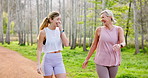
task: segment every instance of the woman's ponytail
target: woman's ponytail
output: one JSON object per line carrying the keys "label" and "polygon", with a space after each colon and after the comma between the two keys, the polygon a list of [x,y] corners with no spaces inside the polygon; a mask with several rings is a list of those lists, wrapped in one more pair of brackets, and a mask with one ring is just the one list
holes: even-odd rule
{"label": "woman's ponytail", "polygon": [[46,19],[45,17],[40,26],[40,30],[42,30],[46,27],[48,27],[48,25],[50,22],[49,23],[49,18],[46,17]]}
{"label": "woman's ponytail", "polygon": [[59,13],[55,11],[54,11],[50,13],[49,13],[48,17],[44,18],[44,19],[40,26],[40,30],[43,30],[46,26],[47,28],[49,23],[50,25],[50,18],[52,21],[55,17],[59,16]]}

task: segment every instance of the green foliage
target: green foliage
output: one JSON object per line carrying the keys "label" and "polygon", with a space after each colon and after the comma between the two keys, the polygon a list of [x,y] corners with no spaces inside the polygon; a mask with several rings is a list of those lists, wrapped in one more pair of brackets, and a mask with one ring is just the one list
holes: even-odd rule
{"label": "green foliage", "polygon": [[108,0],[106,3],[106,7],[110,9],[111,8],[115,5],[117,5],[117,2],[114,0]]}
{"label": "green foliage", "polygon": [[[106,0],[106,4],[105,9],[108,9],[113,11],[114,15],[114,16],[116,20],[117,21],[115,25],[123,27],[124,30],[126,30],[126,27],[128,18],[128,14],[129,6],[126,5],[128,5],[130,1],[128,0]],[[133,26],[133,18],[131,18],[133,13],[132,12],[132,7],[131,10],[131,15],[129,23],[129,31],[128,36],[132,38],[134,37],[134,30],[132,24]],[[93,22],[88,20],[92,18],[95,16],[94,12],[90,12],[91,13],[87,13],[87,20],[88,18],[87,25],[89,26],[93,26],[95,23],[93,18]],[[94,3],[94,5],[97,4],[97,8],[96,6],[97,10],[97,12],[98,14],[102,11],[99,9],[102,9],[101,5],[102,7],[102,1],[100,0],[101,1],[95,0],[97,1],[90,1],[90,0],[87,2]],[[98,24],[95,26],[101,26],[102,24],[100,21],[99,15],[98,15],[97,16],[97,20],[96,24]],[[88,10],[93,10],[93,11],[95,10],[95,6],[94,9],[92,8],[88,8]],[[125,32],[126,34],[126,31]]]}
{"label": "green foliage", "polygon": [[15,23],[13,22],[11,22],[11,28],[10,33],[13,34],[15,33],[14,30]]}
{"label": "green foliage", "polygon": [[119,78],[139,78],[134,76],[135,75],[129,74],[123,74],[118,77]]}
{"label": "green foliage", "polygon": [[[3,33],[6,34],[8,21],[8,14],[5,12],[3,12]],[[15,23],[13,22],[11,22],[10,26],[11,30],[10,28],[10,33],[13,34],[15,33],[14,30]]]}
{"label": "green foliage", "polygon": [[84,21],[80,21],[78,22],[76,23],[78,24],[84,24]]}
{"label": "green foliage", "polygon": [[93,1],[89,0],[88,2],[96,4],[101,4],[101,0],[97,1]]}
{"label": "green foliage", "polygon": [[8,18],[8,14],[5,12],[3,12],[3,33],[6,34],[7,28]]}
{"label": "green foliage", "polygon": [[[122,48],[122,62],[120,66],[117,74],[117,78],[148,78],[148,61],[147,63],[148,56],[148,52],[144,53],[140,53],[136,55],[132,55],[134,54],[134,48],[124,47],[126,48]],[[70,51],[70,47],[65,47],[63,51],[62,51],[64,63],[65,65],[68,77],[77,78],[96,78],[98,77],[95,69],[95,64],[93,60],[95,53],[92,56],[88,64],[88,67],[86,69],[82,69],[81,67],[84,60],[87,55],[88,52],[84,52],[81,46],[81,48],[76,47],[78,48],[71,50]],[[0,46],[3,46],[9,48],[18,52],[24,56],[35,61],[36,61],[36,45],[30,46],[20,46],[19,47],[18,42],[12,42],[10,45],[6,44],[2,45],[1,43]],[[148,48],[145,49],[148,50]],[[89,48],[88,49],[89,51]]]}

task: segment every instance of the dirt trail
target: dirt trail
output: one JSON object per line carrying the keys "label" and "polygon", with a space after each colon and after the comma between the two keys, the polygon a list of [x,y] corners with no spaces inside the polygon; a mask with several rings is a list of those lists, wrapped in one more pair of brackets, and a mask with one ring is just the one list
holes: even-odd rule
{"label": "dirt trail", "polygon": [[41,75],[37,74],[36,69],[36,63],[22,56],[18,53],[14,51],[12,51],[3,47],[0,46],[0,78],[43,78]]}

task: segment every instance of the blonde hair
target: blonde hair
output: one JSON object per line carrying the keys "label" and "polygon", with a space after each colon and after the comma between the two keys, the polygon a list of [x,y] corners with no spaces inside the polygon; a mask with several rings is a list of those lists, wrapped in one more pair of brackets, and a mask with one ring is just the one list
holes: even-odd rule
{"label": "blonde hair", "polygon": [[46,27],[48,27],[48,24],[52,23],[50,21],[51,18],[53,21],[54,18],[59,16],[59,13],[55,11],[54,11],[50,13],[49,13],[48,17],[45,17],[40,26],[40,30],[42,30]]}
{"label": "blonde hair", "polygon": [[113,14],[111,10],[105,10],[100,13],[101,16],[104,12],[106,15],[107,16],[111,16],[112,17],[111,20],[112,22],[116,23],[116,21]]}

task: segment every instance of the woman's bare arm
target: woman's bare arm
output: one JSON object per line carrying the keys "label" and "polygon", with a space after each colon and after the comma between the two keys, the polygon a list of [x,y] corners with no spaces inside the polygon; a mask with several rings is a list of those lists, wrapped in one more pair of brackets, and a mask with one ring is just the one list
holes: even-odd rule
{"label": "woman's bare arm", "polygon": [[44,38],[45,40],[45,31],[43,30],[42,29],[39,33],[39,38],[37,44],[37,65],[40,65],[40,61],[42,49]]}
{"label": "woman's bare arm", "polygon": [[100,32],[101,28],[97,28],[95,34],[94,40],[91,46],[90,51],[89,51],[87,56],[86,59],[87,60],[89,60],[92,55],[96,49],[99,39]]}
{"label": "woman's bare arm", "polygon": [[121,27],[118,29],[119,33],[119,43],[121,47],[124,47],[126,45],[125,41],[124,32],[124,31]]}

